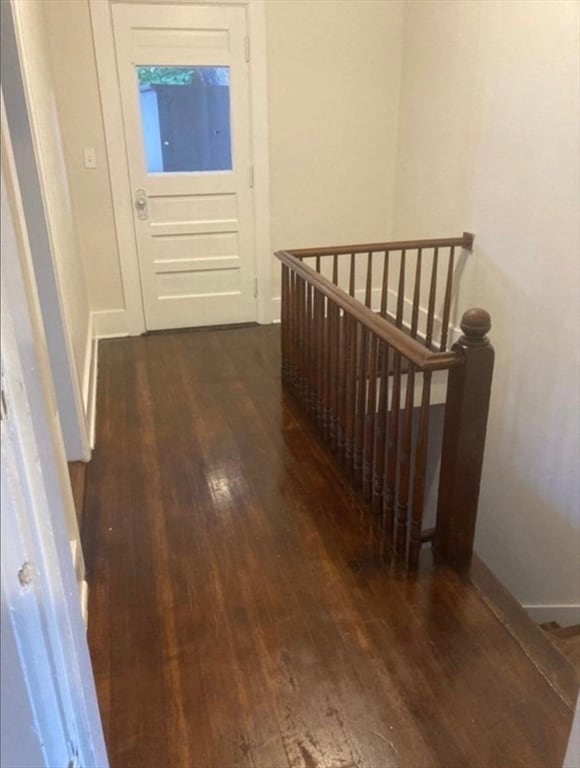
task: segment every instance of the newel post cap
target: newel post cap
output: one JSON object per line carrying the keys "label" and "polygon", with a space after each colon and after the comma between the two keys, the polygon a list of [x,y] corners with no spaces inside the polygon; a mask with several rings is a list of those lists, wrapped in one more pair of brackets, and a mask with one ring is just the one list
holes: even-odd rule
{"label": "newel post cap", "polygon": [[491,328],[491,318],[489,313],[485,310],[481,308],[471,308],[464,313],[461,320],[460,326],[464,334],[461,340],[464,344],[471,345],[479,345],[488,343],[486,335]]}

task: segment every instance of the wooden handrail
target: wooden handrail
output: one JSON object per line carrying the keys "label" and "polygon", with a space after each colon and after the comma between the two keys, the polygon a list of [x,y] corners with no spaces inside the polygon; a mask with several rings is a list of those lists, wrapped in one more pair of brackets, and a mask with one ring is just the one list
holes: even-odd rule
{"label": "wooden handrail", "polygon": [[385,252],[404,250],[411,250],[444,247],[461,247],[471,251],[473,246],[474,237],[472,233],[463,232],[462,237],[382,242],[350,245],[330,246],[288,250],[284,251],[300,259],[317,256],[350,254],[352,253]]}
{"label": "wooden handrail", "polygon": [[[421,371],[445,370],[463,365],[463,355],[453,352],[434,352],[429,350],[418,341],[387,321],[368,307],[359,302],[329,280],[301,261],[297,256],[297,252],[279,251],[274,255],[285,265],[305,280],[361,324],[416,366]],[[424,242],[443,242],[441,241],[414,241],[417,243]],[[330,249],[330,253],[335,254],[334,250]],[[454,240],[461,241],[461,237]]]}

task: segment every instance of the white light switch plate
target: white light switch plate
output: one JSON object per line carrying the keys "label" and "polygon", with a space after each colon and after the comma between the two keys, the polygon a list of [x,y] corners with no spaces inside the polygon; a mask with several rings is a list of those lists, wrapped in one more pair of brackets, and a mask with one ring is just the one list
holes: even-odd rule
{"label": "white light switch plate", "polygon": [[85,168],[89,169],[93,169],[97,167],[96,154],[94,148],[90,147],[84,147],[84,164]]}

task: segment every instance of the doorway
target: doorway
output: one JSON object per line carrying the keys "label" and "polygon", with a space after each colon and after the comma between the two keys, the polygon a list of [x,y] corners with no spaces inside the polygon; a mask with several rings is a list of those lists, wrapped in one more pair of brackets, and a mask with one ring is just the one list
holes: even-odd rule
{"label": "doorway", "polygon": [[112,6],[114,38],[135,239],[146,331],[245,322],[257,320],[257,271],[255,257],[252,140],[250,104],[249,49],[245,6],[189,6],[121,4]]}

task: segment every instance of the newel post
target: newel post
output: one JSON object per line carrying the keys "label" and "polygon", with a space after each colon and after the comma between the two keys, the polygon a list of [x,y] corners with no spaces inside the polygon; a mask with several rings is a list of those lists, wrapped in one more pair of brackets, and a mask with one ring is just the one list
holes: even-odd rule
{"label": "newel post", "polygon": [[461,323],[463,334],[452,349],[464,354],[464,365],[449,370],[443,434],[439,491],[434,548],[446,561],[457,565],[468,564],[472,555],[491,388],[494,359],[494,351],[486,335],[491,327],[490,315],[484,309],[470,309],[464,313]]}

